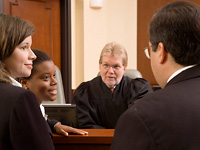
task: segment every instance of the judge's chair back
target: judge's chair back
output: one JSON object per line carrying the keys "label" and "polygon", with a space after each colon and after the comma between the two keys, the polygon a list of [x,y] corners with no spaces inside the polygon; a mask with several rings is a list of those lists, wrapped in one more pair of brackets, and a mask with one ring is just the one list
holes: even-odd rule
{"label": "judge's chair back", "polygon": [[52,101],[43,101],[42,104],[65,104],[66,102],[65,101],[65,97],[63,87],[63,85],[61,73],[58,67],[56,66],[55,65],[56,70],[56,74],[57,84],[57,95],[56,100]]}
{"label": "judge's chair back", "polygon": [[[126,69],[125,74],[124,72],[124,76],[128,76],[128,77],[133,79],[138,78],[142,78],[142,75],[138,70],[134,69]],[[99,77],[100,73],[100,71],[98,74]]]}
{"label": "judge's chair back", "polygon": [[133,79],[138,78],[142,78],[142,74],[137,70],[135,69],[126,69],[124,76],[127,76]]}

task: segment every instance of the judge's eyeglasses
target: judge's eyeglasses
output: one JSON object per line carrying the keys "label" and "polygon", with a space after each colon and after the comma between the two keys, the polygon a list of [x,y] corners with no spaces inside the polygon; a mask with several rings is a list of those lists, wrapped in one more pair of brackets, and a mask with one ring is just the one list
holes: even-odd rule
{"label": "judge's eyeglasses", "polygon": [[117,65],[111,66],[108,64],[102,64],[102,65],[105,70],[109,70],[111,68],[115,71],[116,71],[120,70],[122,66]]}

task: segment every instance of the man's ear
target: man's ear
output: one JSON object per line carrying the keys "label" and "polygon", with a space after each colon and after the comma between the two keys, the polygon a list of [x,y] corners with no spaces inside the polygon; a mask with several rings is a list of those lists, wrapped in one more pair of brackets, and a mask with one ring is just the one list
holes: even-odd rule
{"label": "man's ear", "polygon": [[28,80],[24,78],[19,78],[19,81],[23,88],[28,89],[27,84]]}
{"label": "man's ear", "polygon": [[165,63],[165,62],[167,59],[167,51],[166,53],[164,45],[161,41],[158,45],[158,49],[156,50],[159,50],[159,63],[161,64]]}
{"label": "man's ear", "polygon": [[126,71],[127,67],[128,66],[124,66],[124,73]]}

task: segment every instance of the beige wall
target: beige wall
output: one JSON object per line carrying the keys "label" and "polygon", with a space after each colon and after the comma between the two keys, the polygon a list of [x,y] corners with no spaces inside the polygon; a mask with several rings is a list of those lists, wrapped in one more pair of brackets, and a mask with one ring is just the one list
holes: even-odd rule
{"label": "beige wall", "polygon": [[103,0],[103,7],[99,9],[95,9],[90,7],[90,0],[72,0],[72,88],[75,89],[81,82],[90,80],[96,76],[99,71],[98,64],[99,56],[102,49],[106,43],[113,41],[119,42],[121,44],[126,48],[129,56],[128,67],[130,69],[137,69],[137,52],[137,40],[136,42],[137,34],[137,0]]}

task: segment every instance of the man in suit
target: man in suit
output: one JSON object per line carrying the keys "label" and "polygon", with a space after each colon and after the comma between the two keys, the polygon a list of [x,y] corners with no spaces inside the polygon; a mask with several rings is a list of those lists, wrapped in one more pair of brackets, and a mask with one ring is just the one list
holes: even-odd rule
{"label": "man in suit", "polygon": [[158,83],[163,89],[154,92],[135,102],[135,104],[122,114],[117,124],[112,145],[111,150],[187,150],[196,150],[200,149],[200,86],[200,10],[200,6],[192,2],[180,1],[176,1],[168,4],[161,8],[152,18],[149,28],[149,46],[145,51],[150,59],[151,67],[154,75]]}

